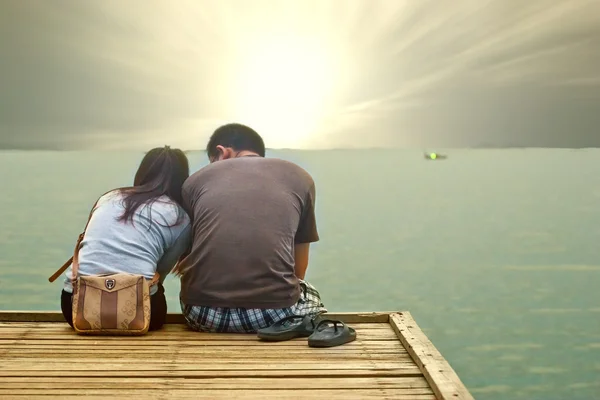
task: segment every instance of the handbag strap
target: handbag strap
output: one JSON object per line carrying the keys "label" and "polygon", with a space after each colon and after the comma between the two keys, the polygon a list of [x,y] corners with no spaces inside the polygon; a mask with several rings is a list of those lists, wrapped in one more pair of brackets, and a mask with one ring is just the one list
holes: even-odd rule
{"label": "handbag strap", "polygon": [[82,233],[78,237],[74,252],[74,255],[65,262],[49,279],[49,282],[54,282],[73,262],[73,276],[75,276],[79,265],[78,260],[78,254],[80,247],[82,241],[92,216],[92,215],[96,208],[99,198],[94,204],[89,214],[86,224]]}
{"label": "handbag strap", "polygon": [[[72,281],[76,280],[79,267],[79,251],[86,231],[92,216],[92,215],[96,208],[98,201],[105,195],[111,192],[111,190],[102,195],[94,204],[89,214],[88,219],[85,226],[83,231],[78,237],[74,251],[73,256],[66,261],[49,279],[49,282],[54,282],[71,264],[73,265],[72,272]],[[160,274],[156,272],[150,282],[148,286],[152,286],[159,282]]]}

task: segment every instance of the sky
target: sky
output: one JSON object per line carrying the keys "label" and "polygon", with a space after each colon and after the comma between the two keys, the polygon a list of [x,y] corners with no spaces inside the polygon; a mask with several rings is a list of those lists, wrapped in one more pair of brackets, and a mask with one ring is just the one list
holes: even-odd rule
{"label": "sky", "polygon": [[145,149],[166,144],[187,149],[203,149],[211,132],[221,124],[238,121],[253,127],[263,136],[268,148],[477,147],[515,146],[532,147],[600,147],[600,0],[296,0],[126,0],[1,0],[0,9],[0,149]]}

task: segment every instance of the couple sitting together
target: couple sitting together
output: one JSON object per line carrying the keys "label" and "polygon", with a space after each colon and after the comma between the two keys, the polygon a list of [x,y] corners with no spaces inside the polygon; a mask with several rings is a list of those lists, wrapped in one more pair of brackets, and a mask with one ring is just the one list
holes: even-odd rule
{"label": "couple sitting together", "polygon": [[160,329],[165,322],[167,310],[163,281],[170,272],[176,274],[181,280],[180,305],[187,324],[193,330],[204,332],[258,333],[263,339],[280,340],[309,335],[326,346],[341,344],[355,339],[355,331],[340,322],[321,319],[326,311],[317,290],[304,280],[308,264],[310,243],[319,241],[315,215],[315,185],[310,175],[300,167],[284,160],[265,158],[265,145],[259,134],[249,127],[238,124],[228,124],[217,129],[210,138],[206,149],[210,164],[190,176],[187,157],[180,149],[154,148],[144,157],[135,176],[133,186],[113,190],[102,196],[93,207],[79,248],[75,278],[72,267],[67,272],[61,299],[61,307],[65,320],[73,327],[73,279],[82,276],[123,273],[142,275],[149,280],[157,277],[158,281],[150,287],[150,330]]}

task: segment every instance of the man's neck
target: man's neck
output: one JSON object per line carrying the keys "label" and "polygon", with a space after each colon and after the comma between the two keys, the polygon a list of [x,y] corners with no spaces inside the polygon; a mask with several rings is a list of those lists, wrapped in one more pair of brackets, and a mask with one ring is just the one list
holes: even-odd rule
{"label": "man's neck", "polygon": [[240,151],[236,156],[236,158],[250,156],[260,156],[255,152],[249,151],[243,150],[245,151]]}

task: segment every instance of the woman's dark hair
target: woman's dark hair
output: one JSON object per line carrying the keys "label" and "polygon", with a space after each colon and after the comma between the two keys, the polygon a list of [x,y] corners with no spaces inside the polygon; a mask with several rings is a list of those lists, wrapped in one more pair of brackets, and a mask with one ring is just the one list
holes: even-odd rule
{"label": "woman's dark hair", "polygon": [[[133,186],[119,189],[122,194],[125,209],[118,221],[133,221],[133,215],[140,206],[147,206],[151,204],[162,196],[166,196],[182,207],[182,187],[184,182],[189,176],[189,162],[183,151],[166,147],[152,149],[144,156],[136,173]],[[175,225],[181,223],[184,217],[183,213],[179,212]]]}

